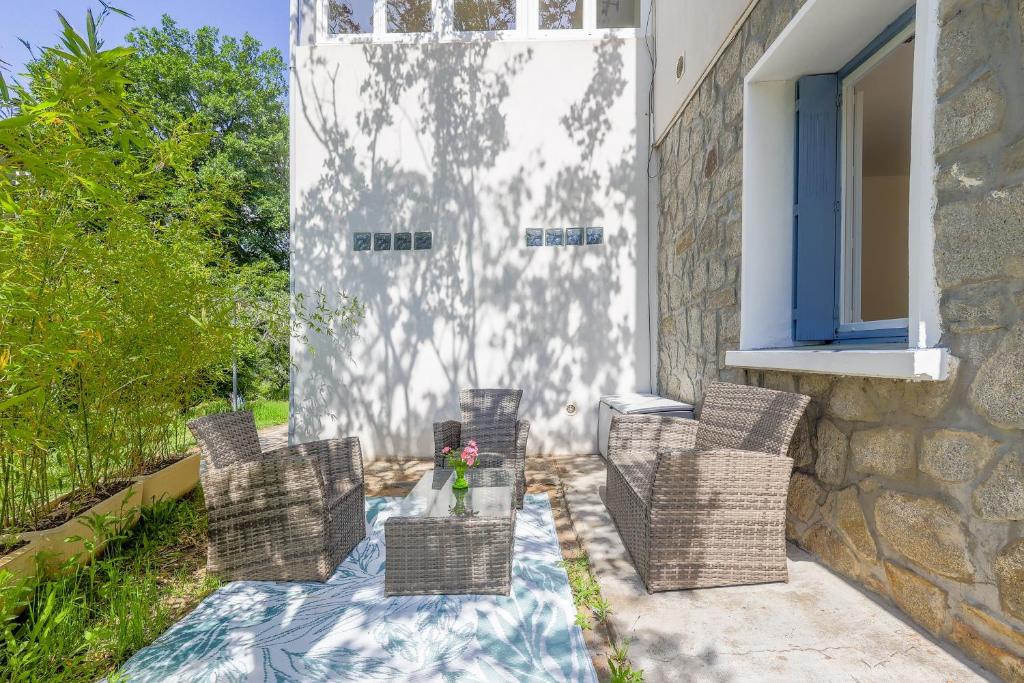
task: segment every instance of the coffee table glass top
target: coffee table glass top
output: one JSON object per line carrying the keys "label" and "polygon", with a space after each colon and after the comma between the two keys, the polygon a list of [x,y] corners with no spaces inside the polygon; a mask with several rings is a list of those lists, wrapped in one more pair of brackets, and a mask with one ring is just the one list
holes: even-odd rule
{"label": "coffee table glass top", "polygon": [[468,471],[465,476],[470,485],[468,489],[456,491],[451,488],[455,478],[454,470],[436,469],[424,474],[416,485],[406,497],[404,515],[409,516],[432,517],[473,516],[482,517],[508,517],[512,510],[514,478],[512,474],[502,468],[476,468]]}

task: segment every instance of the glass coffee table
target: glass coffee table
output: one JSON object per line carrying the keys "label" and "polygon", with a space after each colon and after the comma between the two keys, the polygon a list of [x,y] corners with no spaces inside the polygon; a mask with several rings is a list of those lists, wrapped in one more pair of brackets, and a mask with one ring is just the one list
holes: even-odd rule
{"label": "glass coffee table", "polygon": [[452,490],[455,472],[444,469],[436,469],[424,475],[404,500],[402,512],[388,519],[385,525],[386,566],[385,571],[385,595],[487,594],[509,594],[516,509],[514,505],[515,473],[505,468],[478,468],[467,471],[466,478],[471,487],[462,491]]}

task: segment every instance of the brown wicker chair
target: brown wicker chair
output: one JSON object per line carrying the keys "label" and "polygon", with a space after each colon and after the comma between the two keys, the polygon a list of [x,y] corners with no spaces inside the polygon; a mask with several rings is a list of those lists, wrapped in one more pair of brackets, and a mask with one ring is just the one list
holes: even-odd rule
{"label": "brown wicker chair", "polygon": [[365,537],[365,521],[362,460],[359,439],[325,440],[262,452],[251,411],[210,415],[187,423],[203,451],[201,478],[209,519],[208,570],[226,580],[325,581],[356,544]]}
{"label": "brown wicker chair", "polygon": [[649,592],[787,580],[785,536],[786,499],[793,462],[787,455],[790,440],[809,399],[801,395],[718,382],[710,384],[699,421],[645,415],[617,416],[612,420],[607,468],[606,505],[639,574]]}
{"label": "brown wicker chair", "polygon": [[516,419],[523,390],[515,389],[465,389],[460,392],[460,403],[461,421],[451,420],[433,423],[435,468],[448,468],[447,457],[442,451],[446,447],[458,448],[472,440],[476,440],[480,453],[478,467],[505,467],[511,469],[516,479],[515,501],[518,508],[522,509],[525,490],[525,469],[526,449],[530,426],[529,421]]}

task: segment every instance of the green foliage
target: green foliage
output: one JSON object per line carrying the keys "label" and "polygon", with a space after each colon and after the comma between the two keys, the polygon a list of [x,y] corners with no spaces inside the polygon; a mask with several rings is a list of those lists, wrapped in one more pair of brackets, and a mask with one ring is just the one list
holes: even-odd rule
{"label": "green foliage", "polygon": [[155,135],[148,109],[131,97],[126,71],[132,52],[124,47],[101,49],[91,17],[84,38],[61,17],[64,30],[60,47],[45,49],[32,67],[29,85],[13,85],[2,104],[10,114],[0,125],[0,527],[22,522],[60,491],[92,487],[107,478],[134,471],[148,459],[175,447],[179,416],[202,396],[217,368],[226,368],[240,328],[232,323],[233,305],[230,293],[240,274],[214,237],[226,214],[230,189],[200,181],[193,161],[208,145],[209,131],[184,123],[165,136]]}
{"label": "green foliage", "polygon": [[644,675],[642,671],[633,669],[628,660],[628,641],[623,641],[614,647],[613,651],[608,660],[610,675],[610,683],[643,683],[644,679]]}
{"label": "green foliage", "polygon": [[125,39],[136,55],[126,67],[131,91],[150,107],[155,125],[161,136],[170,136],[183,121],[198,120],[213,134],[194,162],[200,182],[211,187],[228,187],[232,192],[228,205],[231,215],[218,235],[226,244],[234,260],[242,264],[269,261],[282,268],[287,268],[288,242],[288,121],[285,103],[287,84],[285,63],[278,49],[263,50],[259,41],[247,34],[239,39],[220,35],[217,29],[207,26],[192,32],[178,25],[165,14],[159,27],[134,29]]}
{"label": "green foliage", "polygon": [[97,529],[109,543],[104,557],[88,565],[69,564],[54,578],[39,583],[27,603],[27,609],[19,620],[5,619],[0,626],[0,681],[91,681],[108,674],[139,649],[150,643],[177,619],[217,587],[217,581],[197,570],[202,563],[206,521],[201,495],[197,494],[184,501],[159,502],[150,508],[143,509],[141,522],[128,534],[119,532],[119,520],[95,520]]}

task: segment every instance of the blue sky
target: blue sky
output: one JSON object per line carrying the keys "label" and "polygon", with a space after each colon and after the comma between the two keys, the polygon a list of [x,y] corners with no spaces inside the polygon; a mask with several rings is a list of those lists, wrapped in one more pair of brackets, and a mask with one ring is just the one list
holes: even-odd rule
{"label": "blue sky", "polygon": [[[289,0],[175,0],[171,2],[156,0],[109,0],[111,4],[134,14],[134,21],[115,15],[108,17],[100,32],[107,46],[119,44],[126,33],[136,26],[150,26],[158,24],[163,13],[167,13],[181,25],[193,29],[206,25],[216,26],[223,34],[239,36],[248,32],[267,46],[278,47],[287,58],[289,34]],[[56,45],[60,26],[55,11],[61,11],[75,27],[84,31],[85,12],[90,6],[97,15],[102,6],[94,0],[1,0],[4,7],[0,24],[0,59],[10,64],[13,72],[18,73],[28,58],[27,51],[17,38],[23,38],[35,46]]]}

